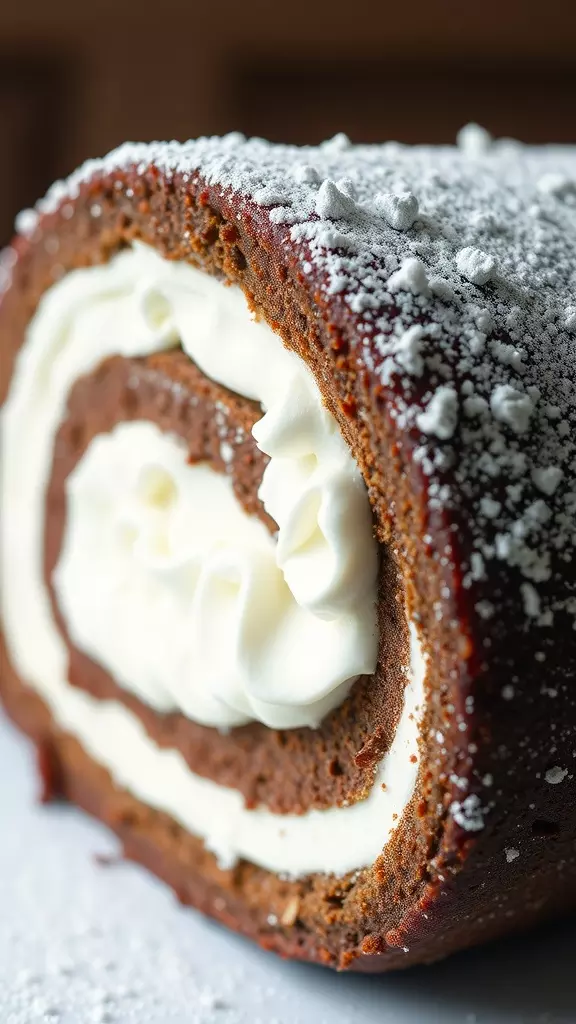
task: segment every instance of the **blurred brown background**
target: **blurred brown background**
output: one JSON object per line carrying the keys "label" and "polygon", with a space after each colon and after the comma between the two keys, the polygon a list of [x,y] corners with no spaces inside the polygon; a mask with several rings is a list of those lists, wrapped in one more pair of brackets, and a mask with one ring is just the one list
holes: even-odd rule
{"label": "blurred brown background", "polygon": [[227,0],[198,4],[181,0],[92,0],[0,0],[0,244],[9,238],[15,211],[33,202],[55,177],[65,174],[86,157],[101,154],[126,139],[179,138],[234,129],[288,141],[315,142],[344,129],[356,142],[394,138],[404,141],[451,141],[461,124],[476,119],[494,133],[536,142],[576,140],[576,0],[367,0],[291,0],[289,5],[260,0],[247,5]]}

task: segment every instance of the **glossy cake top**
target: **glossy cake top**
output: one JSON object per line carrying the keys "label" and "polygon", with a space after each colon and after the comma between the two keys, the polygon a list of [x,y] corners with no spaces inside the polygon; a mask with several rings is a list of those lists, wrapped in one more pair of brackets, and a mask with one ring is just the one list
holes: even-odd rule
{"label": "glossy cake top", "polygon": [[[16,226],[22,235],[34,236],[41,215],[68,208],[85,182],[135,167],[140,175],[152,166],[184,189],[200,181],[232,198],[239,217],[252,216],[297,267],[383,395],[402,433],[414,439],[414,457],[427,478],[429,508],[436,511],[465,509],[472,544],[461,567],[465,589],[485,578],[492,562],[509,572],[520,608],[531,623],[549,627],[560,609],[576,617],[576,586],[570,568],[575,539],[576,483],[576,366],[576,147],[530,148],[509,140],[493,141],[480,127],[469,126],[460,133],[458,147],[354,146],[342,135],[316,147],[281,146],[237,135],[179,143],[126,144],[100,161],[89,161],[65,182],[55,184],[35,210],[22,213]],[[490,600],[477,600],[476,612],[489,620],[496,610]],[[118,177],[117,189],[126,189],[125,179]]]}

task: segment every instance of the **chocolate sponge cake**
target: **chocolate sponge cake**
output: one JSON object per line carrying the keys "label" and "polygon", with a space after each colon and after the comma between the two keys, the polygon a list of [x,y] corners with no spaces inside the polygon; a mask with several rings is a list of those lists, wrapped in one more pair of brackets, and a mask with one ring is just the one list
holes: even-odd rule
{"label": "chocolate sponge cake", "polygon": [[172,885],[179,898],[282,955],[360,971],[380,971],[432,960],[576,905],[576,440],[576,150],[496,142],[471,125],[455,147],[352,146],[343,135],[315,148],[280,146],[236,135],[181,143],[130,144],[85,165],[17,220],[17,237],[0,262],[0,340],[2,356],[1,585],[3,644],[0,696],[8,712],[39,747],[50,787],[110,824],[127,852]]}

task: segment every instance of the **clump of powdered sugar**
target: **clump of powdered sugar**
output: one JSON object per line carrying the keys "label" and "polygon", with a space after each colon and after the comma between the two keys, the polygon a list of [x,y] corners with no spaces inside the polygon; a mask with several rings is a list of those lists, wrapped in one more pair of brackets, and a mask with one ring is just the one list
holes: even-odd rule
{"label": "clump of powdered sugar", "polygon": [[460,274],[470,282],[477,285],[483,285],[487,283],[494,274],[496,267],[496,262],[492,256],[485,252],[471,246],[467,246],[458,252],[456,256],[456,266]]}
{"label": "clump of powdered sugar", "polygon": [[490,404],[493,415],[498,420],[509,425],[515,433],[523,433],[527,431],[533,410],[533,403],[528,395],[507,384],[503,384],[495,387],[491,395]]}
{"label": "clump of powdered sugar", "polygon": [[470,123],[462,128],[458,133],[457,138],[457,143],[462,152],[471,157],[478,157],[488,152],[492,144],[492,138],[489,132],[481,126],[474,123]]}
{"label": "clump of powdered sugar", "polygon": [[392,193],[377,194],[374,200],[374,207],[385,219],[392,228],[401,231],[407,231],[412,227],[417,216],[419,208],[416,196],[410,192]]}
{"label": "clump of powdered sugar", "polygon": [[389,277],[387,283],[388,291],[393,294],[397,292],[406,292],[427,297],[430,295],[430,287],[426,269],[421,260],[416,257],[405,257],[402,262],[400,268]]}
{"label": "clump of powdered sugar", "polygon": [[568,769],[556,766],[547,771],[545,774],[545,781],[552,785],[557,785],[564,781],[564,780],[568,774]]}
{"label": "clump of powdered sugar", "polygon": [[[483,578],[489,578],[489,563],[498,563],[516,581],[516,608],[530,627],[549,627],[561,610],[576,619],[576,587],[566,580],[565,567],[576,552],[576,345],[576,147],[529,148],[511,141],[496,141],[476,125],[461,131],[456,147],[409,147],[394,143],[356,147],[342,134],[317,147],[281,146],[235,134],[183,143],[126,144],[100,161],[89,161],[65,182],[56,183],[32,214],[27,210],[18,223],[23,234],[35,235],[39,216],[69,206],[85,181],[106,174],[121,191],[123,181],[114,172],[134,166],[142,176],[152,164],[184,190],[200,175],[203,182],[233,196],[240,220],[244,210],[269,225],[279,246],[296,256],[312,294],[329,307],[332,320],[388,394],[389,408],[403,434],[414,435],[417,461],[429,478],[430,507],[448,506],[464,518],[474,554],[482,557]],[[473,607],[487,621],[497,613],[493,595],[479,594]],[[482,588],[482,582],[469,559],[461,567],[466,586]],[[11,256],[3,256],[0,278],[9,281]]]}
{"label": "clump of powdered sugar", "polygon": [[448,440],[453,436],[458,420],[458,399],[456,391],[450,386],[441,385],[434,392],[425,410],[416,417],[416,423],[423,432],[428,435],[434,435],[443,440]]}
{"label": "clump of powdered sugar", "polygon": [[481,831],[484,827],[484,817],[480,799],[477,794],[471,794],[462,801],[455,801],[450,805],[450,810],[455,821],[463,830],[471,832]]}
{"label": "clump of powdered sugar", "polygon": [[353,217],[355,209],[355,202],[344,190],[328,178],[320,186],[317,193],[314,209],[319,218],[330,220],[348,219]]}

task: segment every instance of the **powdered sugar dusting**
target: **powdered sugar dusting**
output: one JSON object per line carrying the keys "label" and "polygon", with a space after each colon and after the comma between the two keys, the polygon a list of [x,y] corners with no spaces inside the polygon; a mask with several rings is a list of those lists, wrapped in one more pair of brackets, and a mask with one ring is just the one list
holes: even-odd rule
{"label": "powdered sugar dusting", "polygon": [[[466,530],[488,576],[490,563],[497,563],[517,579],[517,608],[530,626],[549,627],[561,610],[576,618],[576,585],[566,579],[566,568],[575,548],[576,476],[576,346],[576,147],[529,148],[508,140],[495,141],[479,126],[469,126],[460,133],[457,147],[353,146],[342,134],[318,147],[277,146],[236,134],[184,143],[126,144],[100,161],[89,161],[65,182],[56,183],[36,208],[36,216],[64,207],[77,197],[83,181],[134,165],[142,175],[152,163],[170,179],[177,174],[182,188],[199,173],[207,184],[232,193],[267,220],[290,261],[295,253],[309,287],[330,307],[330,315],[384,388],[400,430],[415,437],[418,461],[429,478],[430,507],[448,506],[466,518]],[[488,620],[495,613],[493,604],[481,596],[473,603],[479,616]],[[17,226],[28,236],[36,230],[37,221],[28,210]],[[460,569],[471,587],[482,586],[468,561]],[[6,283],[11,270],[5,256],[0,273]],[[469,516],[473,495],[477,514]]]}

